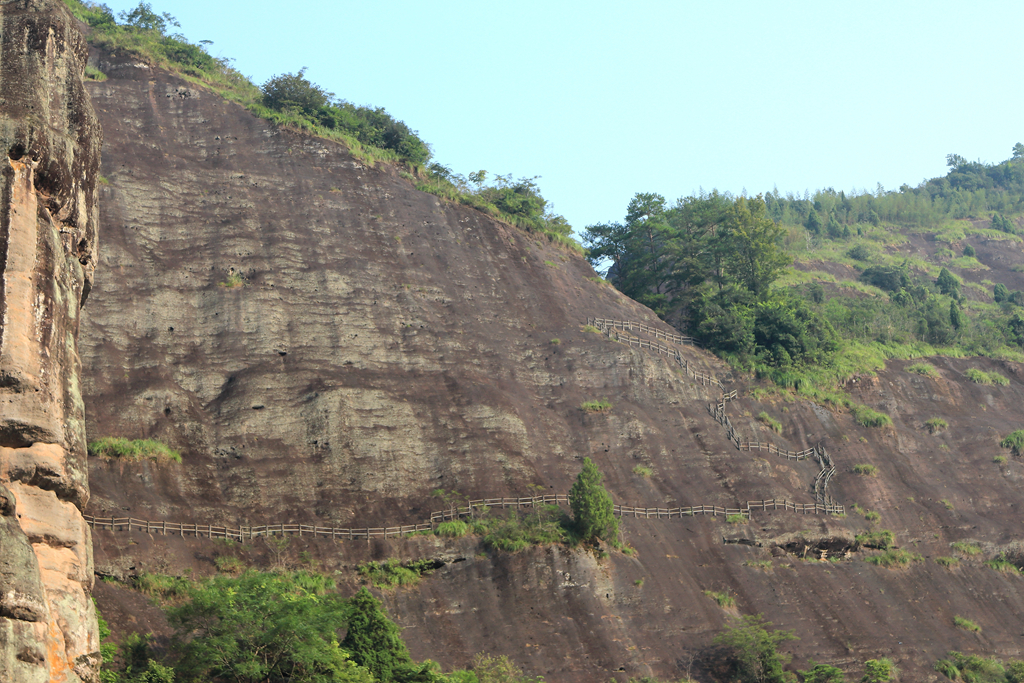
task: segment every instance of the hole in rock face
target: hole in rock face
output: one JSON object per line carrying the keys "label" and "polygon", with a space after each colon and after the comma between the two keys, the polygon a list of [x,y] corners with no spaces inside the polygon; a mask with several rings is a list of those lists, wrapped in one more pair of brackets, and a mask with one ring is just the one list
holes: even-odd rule
{"label": "hole in rock face", "polygon": [[16,143],[16,144],[10,147],[8,154],[10,159],[16,161],[21,159],[25,154],[26,150],[24,145],[20,143]]}
{"label": "hole in rock face", "polygon": [[786,552],[799,557],[812,557],[818,559],[843,558],[849,556],[855,549],[855,543],[851,539],[840,536],[823,536],[821,537],[789,540],[776,546]]}

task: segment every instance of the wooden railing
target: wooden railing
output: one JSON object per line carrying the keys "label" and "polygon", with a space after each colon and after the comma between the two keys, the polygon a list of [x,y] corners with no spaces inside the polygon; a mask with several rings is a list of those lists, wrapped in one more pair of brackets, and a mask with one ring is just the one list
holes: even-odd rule
{"label": "wooden railing", "polygon": [[820,468],[813,485],[817,505],[834,505],[835,501],[827,493],[828,484],[837,471],[827,451],[820,446],[800,451],[791,451],[767,442],[742,440],[725,412],[726,402],[737,399],[737,389],[725,393],[725,387],[718,379],[690,368],[689,363],[676,349],[654,341],[619,333],[636,331],[677,344],[700,346],[692,338],[676,334],[668,333],[640,322],[622,321],[599,318],[588,318],[587,323],[599,329],[616,341],[643,349],[648,349],[673,358],[691,377],[705,386],[712,385],[722,388],[724,394],[717,403],[707,405],[709,412],[726,430],[727,436],[740,451],[764,451],[791,460],[802,460],[813,457],[817,460]]}
{"label": "wooden railing", "polygon": [[[99,518],[91,515],[84,515],[86,523],[94,529],[108,529],[114,531],[141,531],[146,533],[244,541],[266,536],[294,536],[343,540],[359,540],[377,538],[396,538],[424,532],[432,532],[440,522],[482,514],[493,507],[517,508],[541,505],[568,505],[568,495],[547,495],[530,498],[494,498],[468,501],[467,504],[431,513],[429,523],[384,527],[342,528],[297,524],[286,524],[232,527],[200,524],[141,520],[130,517]],[[784,500],[747,501],[744,507],[734,508],[704,505],[669,508],[650,508],[613,504],[613,512],[616,516],[643,519],[668,519],[708,515],[726,517],[737,515],[749,518],[753,510],[783,510],[806,514],[844,514],[844,506],[833,504],[802,504]]]}
{"label": "wooden railing", "polygon": [[692,337],[663,331],[640,322],[624,321],[598,318],[588,319],[588,324],[603,330],[607,328],[631,332],[636,331],[677,344],[694,346],[701,349],[701,344]]}

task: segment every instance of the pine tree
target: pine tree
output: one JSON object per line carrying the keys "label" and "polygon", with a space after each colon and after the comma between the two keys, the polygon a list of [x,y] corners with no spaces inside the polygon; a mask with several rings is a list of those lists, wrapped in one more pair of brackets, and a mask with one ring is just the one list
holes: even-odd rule
{"label": "pine tree", "polygon": [[959,306],[955,300],[950,302],[949,316],[951,324],[954,329],[958,330],[962,327],[963,323],[962,317]]}
{"label": "pine tree", "polygon": [[614,516],[612,499],[602,484],[603,476],[590,458],[585,458],[582,469],[569,493],[569,501],[577,533],[583,542],[598,538],[614,540],[618,532],[618,524]]}

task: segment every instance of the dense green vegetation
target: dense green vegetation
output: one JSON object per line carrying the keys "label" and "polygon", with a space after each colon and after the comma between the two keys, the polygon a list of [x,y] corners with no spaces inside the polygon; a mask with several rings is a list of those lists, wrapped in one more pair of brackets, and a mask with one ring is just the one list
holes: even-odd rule
{"label": "dense green vegetation", "polygon": [[157,592],[175,633],[165,662],[156,661],[149,647],[151,636],[131,632],[118,644],[110,643],[110,630],[100,617],[101,654],[103,662],[100,683],[207,683],[480,683],[542,683],[542,679],[528,677],[505,657],[477,654],[470,669],[443,674],[434,661],[413,662],[398,627],[389,619],[380,601],[364,588],[348,599],[341,597],[330,577],[306,571],[274,573],[249,570],[236,577],[219,577],[201,580],[150,575],[150,583],[174,592]]}
{"label": "dense green vegetation", "polygon": [[105,457],[136,461],[144,459],[169,460],[180,463],[182,461],[180,453],[159,441],[150,439],[131,440],[124,438],[106,437],[88,443],[88,455],[95,457]]}
{"label": "dense green vegetation", "polygon": [[[682,198],[670,205],[660,194],[638,193],[628,205],[624,221],[587,226],[583,236],[588,258],[622,292],[646,305],[734,365],[823,402],[855,410],[835,388],[852,375],[882,368],[887,359],[946,354],[1024,360],[1024,292],[1012,292],[1003,284],[968,282],[961,274],[985,269],[967,238],[1022,241],[1019,217],[1024,208],[1024,146],[1017,144],[1010,159],[992,166],[950,155],[948,174],[913,188],[849,195],[829,189],[801,197],[773,192],[748,198],[713,192]],[[898,253],[910,233],[930,236],[939,247],[929,259]],[[865,413],[856,416],[863,425],[887,426],[887,416]],[[855,276],[837,276],[819,269],[818,263],[839,265]],[[907,369],[932,376],[935,371],[921,363]],[[1006,379],[996,373],[985,373],[985,381],[1001,384]]]}
{"label": "dense green vegetation", "polygon": [[994,658],[986,658],[976,655],[966,655],[956,651],[950,651],[947,659],[942,659],[935,663],[934,669],[953,681],[963,681],[967,683],[1024,683],[1024,661],[1018,660],[1011,660],[1005,664]]}
{"label": "dense green vegetation", "polygon": [[382,108],[355,105],[340,99],[306,79],[302,70],[273,77],[259,88],[230,65],[232,60],[215,58],[207,52],[208,42],[192,43],[179,33],[168,32],[180,26],[172,15],[154,11],[149,2],[140,2],[135,9],[114,14],[106,5],[78,0],[64,0],[74,15],[91,27],[90,41],[113,52],[127,52],[207,86],[229,99],[247,106],[254,114],[278,124],[305,130],[320,136],[342,141],[370,158],[404,162],[413,167],[425,164],[431,156],[429,147],[406,124],[393,118]]}
{"label": "dense green vegetation", "polygon": [[437,163],[432,163],[427,167],[425,176],[416,185],[417,189],[473,207],[483,212],[529,231],[545,235],[552,242],[581,253],[582,249],[572,236],[572,228],[563,216],[551,212],[536,183],[538,177],[514,179],[512,175],[495,175],[491,184],[487,183],[488,173],[485,169],[470,173],[467,177],[453,171],[450,167]]}
{"label": "dense green vegetation", "polygon": [[[571,236],[571,227],[562,216],[552,213],[534,178],[495,175],[489,184],[487,171],[471,172],[467,178],[438,163],[431,163],[432,149],[408,125],[390,115],[383,107],[359,106],[340,98],[306,78],[304,69],[277,75],[258,87],[232,66],[232,60],[215,58],[207,52],[208,41],[193,43],[171,29],[181,27],[171,14],[154,11],[150,3],[141,1],[135,9],[114,14],[106,5],[85,0],[63,0],[76,17],[91,27],[89,41],[108,50],[132,54],[210,89],[248,108],[253,114],[277,124],[343,143],[359,158],[371,164],[381,161],[403,164],[406,176],[416,182],[416,188],[475,208],[524,229],[544,235],[550,240],[578,252],[581,248]],[[94,70],[88,76],[94,80],[105,80],[105,75]]]}

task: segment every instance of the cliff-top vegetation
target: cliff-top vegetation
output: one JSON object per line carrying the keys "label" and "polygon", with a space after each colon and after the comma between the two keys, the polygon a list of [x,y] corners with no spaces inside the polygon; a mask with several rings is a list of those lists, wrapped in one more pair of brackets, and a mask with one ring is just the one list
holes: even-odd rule
{"label": "cliff-top vegetation", "polygon": [[[1020,216],[1024,209],[1024,145],[1017,143],[1010,158],[997,164],[969,162],[958,155],[948,155],[949,173],[916,186],[847,195],[830,188],[813,193],[781,195],[777,190],[753,197],[710,192],[682,198],[670,205],[659,193],[638,193],[629,204],[624,221],[590,225],[583,234],[589,260],[622,292],[645,305],[731,363],[807,395],[843,407],[846,402],[834,389],[849,377],[881,368],[888,359],[942,355],[1024,360],[1024,291],[1012,291],[1004,283],[980,282],[970,274],[987,269],[971,242],[1022,242]],[[919,235],[936,246],[935,254],[923,258],[901,247]],[[1007,380],[1002,375],[974,370],[970,381],[1003,385]],[[884,426],[886,420],[864,413],[858,421]],[[907,369],[929,375],[935,370],[919,363]]]}
{"label": "cliff-top vegetation", "polygon": [[[90,27],[90,42],[112,52],[128,53],[214,91],[225,98],[245,106],[253,114],[274,124],[345,144],[356,157],[372,165],[380,161],[400,165],[419,190],[472,207],[508,223],[546,236],[550,241],[582,253],[565,218],[552,212],[534,178],[473,172],[466,177],[439,163],[431,163],[432,149],[405,122],[396,119],[381,107],[357,105],[340,98],[306,78],[304,67],[295,72],[281,73],[258,86],[231,65],[234,60],[214,57],[207,50],[210,41],[191,42],[183,35],[172,30],[181,26],[172,15],[155,11],[150,3],[141,1],[135,9],[114,14],[107,5],[79,0],[63,0],[75,16]],[[106,75],[90,66],[89,78],[103,81]]]}

